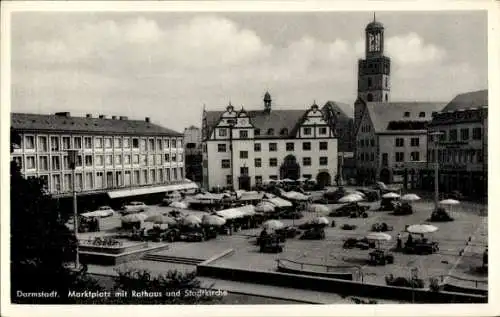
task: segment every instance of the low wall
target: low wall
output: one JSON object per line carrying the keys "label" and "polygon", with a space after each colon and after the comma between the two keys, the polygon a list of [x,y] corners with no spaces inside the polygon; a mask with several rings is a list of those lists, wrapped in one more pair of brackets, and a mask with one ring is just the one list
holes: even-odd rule
{"label": "low wall", "polygon": [[433,292],[428,290],[389,286],[355,282],[346,280],[318,277],[276,272],[258,271],[219,267],[207,265],[197,265],[197,275],[203,276],[252,283],[265,284],[286,287],[306,289],[318,291],[365,297],[409,301],[407,302],[432,303],[485,303],[489,300],[484,296],[447,292]]}
{"label": "low wall", "polygon": [[323,272],[307,271],[294,269],[282,266],[278,266],[278,271],[283,273],[298,274],[304,274],[310,276],[314,276],[331,278],[345,280],[353,280],[353,274],[351,273],[331,273]]}
{"label": "low wall", "polygon": [[79,246],[79,251],[92,252],[110,254],[121,254],[123,253],[135,251],[147,248],[147,243],[145,242],[137,242],[139,243],[130,244],[126,246],[109,247],[105,247],[90,245],[80,244]]}
{"label": "low wall", "polygon": [[486,296],[488,295],[488,291],[484,289],[462,287],[450,284],[445,284],[441,286],[444,291],[463,293],[480,295],[481,296]]}
{"label": "low wall", "polygon": [[79,253],[81,262],[87,264],[95,264],[107,266],[119,265],[128,262],[141,259],[144,254],[152,252],[157,252],[169,248],[168,244],[152,248],[141,248],[141,249],[123,253],[119,254],[109,254],[97,252],[81,251]]}

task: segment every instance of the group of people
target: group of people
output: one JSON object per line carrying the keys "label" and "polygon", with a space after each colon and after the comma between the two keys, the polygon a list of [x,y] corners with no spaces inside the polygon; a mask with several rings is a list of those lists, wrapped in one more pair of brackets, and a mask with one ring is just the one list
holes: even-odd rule
{"label": "group of people", "polygon": [[[398,233],[397,238],[397,249],[401,249],[403,248],[402,241],[402,237],[401,233]],[[406,245],[410,246],[413,245],[414,242],[416,242],[413,237],[411,233],[409,233],[407,240],[405,244]],[[424,236],[424,234],[420,234],[420,238],[419,242],[426,243],[427,241],[427,240]]]}

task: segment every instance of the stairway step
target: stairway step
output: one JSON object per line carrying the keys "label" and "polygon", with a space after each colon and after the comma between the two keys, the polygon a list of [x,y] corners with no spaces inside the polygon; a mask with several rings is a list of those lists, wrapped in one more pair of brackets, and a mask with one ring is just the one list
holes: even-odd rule
{"label": "stairway step", "polygon": [[206,260],[201,259],[199,259],[180,257],[163,255],[151,254],[145,254],[142,258],[142,259],[147,260],[172,263],[187,264],[196,265],[202,262]]}

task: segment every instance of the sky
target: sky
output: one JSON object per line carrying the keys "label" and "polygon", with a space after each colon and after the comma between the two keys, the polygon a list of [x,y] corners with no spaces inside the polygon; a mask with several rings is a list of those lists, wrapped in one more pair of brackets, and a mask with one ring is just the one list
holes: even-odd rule
{"label": "sky", "polygon": [[[364,28],[373,18],[373,12],[240,12],[236,13],[194,12],[14,12],[11,21],[11,54],[12,112],[49,113],[68,110],[72,115],[97,114],[129,116],[133,120],[151,116],[152,122],[179,131],[191,125],[200,126],[203,107],[209,110],[223,109],[230,101],[235,108],[258,109],[263,107],[262,99],[267,89],[272,94],[274,108],[305,109],[315,102],[321,106],[329,100],[353,104],[357,93],[357,60],[364,57]],[[451,12],[435,11],[431,12],[376,12],[376,19],[385,26],[385,54],[391,58],[391,101],[448,101],[459,93],[487,88],[487,17],[485,12],[459,11]]]}

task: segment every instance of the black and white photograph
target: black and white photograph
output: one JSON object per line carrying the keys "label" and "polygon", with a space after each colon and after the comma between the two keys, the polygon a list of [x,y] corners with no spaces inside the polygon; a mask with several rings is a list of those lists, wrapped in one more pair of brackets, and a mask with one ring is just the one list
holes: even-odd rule
{"label": "black and white photograph", "polygon": [[[487,261],[495,224],[488,216],[489,204],[496,200],[488,178],[488,99],[498,100],[497,87],[491,83],[492,61],[492,17],[499,18],[493,1],[477,1],[481,6],[399,10],[374,5],[343,10],[295,5],[293,11],[275,1],[273,10],[253,2],[247,11],[232,3],[229,7],[185,4],[158,9],[134,6],[114,11],[120,1],[108,3],[109,7],[74,6],[71,1],[39,10],[8,3],[9,13],[2,14],[2,34],[8,34],[8,57],[2,59],[2,96],[2,155],[2,181],[11,188],[2,188],[2,278],[11,282],[2,289],[2,302],[16,308],[52,305],[117,305],[126,313],[126,305],[184,305],[200,307],[284,307],[286,316],[295,316],[300,308],[305,316],[314,312],[307,307],[342,304],[344,309],[362,304],[368,316],[387,303],[401,307],[418,304],[465,304],[491,308],[493,280]],[[461,313],[451,305],[447,312]],[[2,54],[7,51],[2,38]]]}

